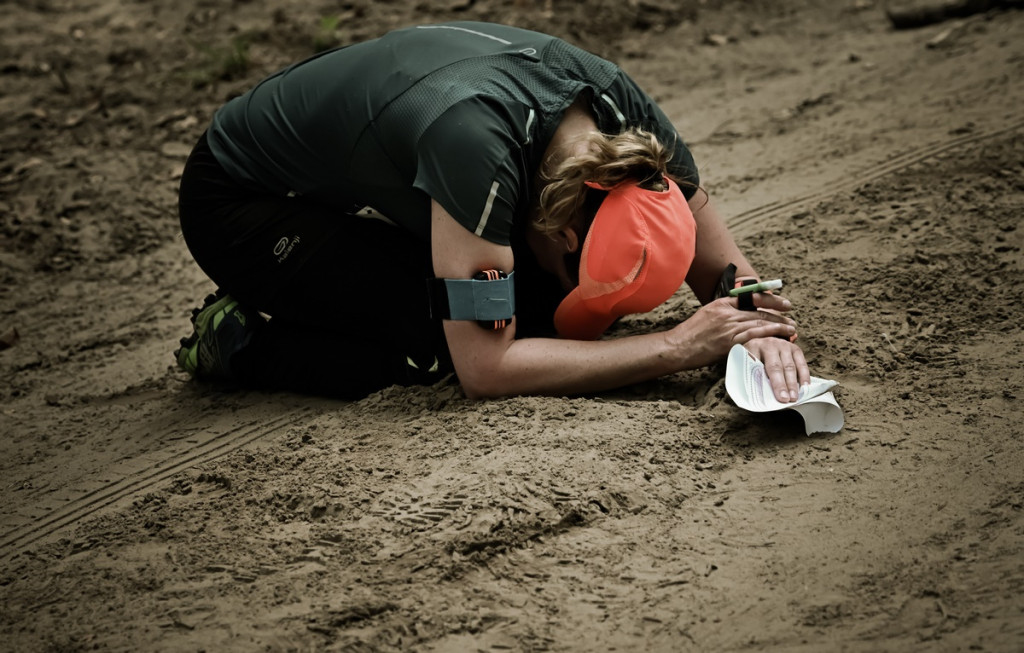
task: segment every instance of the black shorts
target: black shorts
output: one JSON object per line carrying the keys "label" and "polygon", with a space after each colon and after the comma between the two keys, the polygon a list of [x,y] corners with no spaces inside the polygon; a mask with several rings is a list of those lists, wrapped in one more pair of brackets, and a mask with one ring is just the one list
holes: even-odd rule
{"label": "black shorts", "polygon": [[187,246],[201,268],[221,288],[242,302],[294,327],[305,326],[334,335],[339,347],[361,347],[371,340],[379,350],[393,343],[395,353],[417,352],[448,358],[441,322],[430,318],[425,280],[433,275],[429,243],[420,241],[400,227],[376,218],[363,217],[299,197],[282,197],[244,186],[230,178],[215,158],[203,134],[188,160],[181,181],[179,208],[182,231]]}

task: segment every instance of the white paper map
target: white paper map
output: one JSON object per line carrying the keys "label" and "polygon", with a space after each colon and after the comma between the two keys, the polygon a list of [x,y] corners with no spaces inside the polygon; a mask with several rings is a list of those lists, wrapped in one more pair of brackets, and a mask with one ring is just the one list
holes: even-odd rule
{"label": "white paper map", "polygon": [[791,409],[800,413],[804,420],[807,435],[820,432],[837,433],[844,425],[843,413],[831,390],[838,382],[811,376],[809,385],[801,386],[799,400],[791,403],[783,403],[776,400],[762,362],[756,359],[741,345],[734,345],[728,356],[726,374],[726,390],[736,405],[746,410],[754,412],[766,412]]}

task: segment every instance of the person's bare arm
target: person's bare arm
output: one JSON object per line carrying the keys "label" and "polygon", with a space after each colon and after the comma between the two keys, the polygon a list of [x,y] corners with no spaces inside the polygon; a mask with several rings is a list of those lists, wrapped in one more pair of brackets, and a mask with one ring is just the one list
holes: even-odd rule
{"label": "person's bare arm", "polygon": [[[515,340],[515,322],[501,331],[489,331],[470,321],[445,321],[444,328],[456,372],[467,396],[475,398],[523,394],[575,394],[609,389],[712,363],[725,355],[731,345],[755,338],[794,333],[791,321],[782,316],[763,312],[753,313],[735,310],[735,300],[725,299],[703,308],[690,319],[669,331],[594,342],[539,338]],[[478,271],[490,268],[512,271],[514,263],[511,248],[490,243],[471,233],[456,221],[437,202],[432,202],[432,245],[435,276],[443,278],[470,278]],[[778,298],[763,294],[768,308],[787,309]]]}
{"label": "person's bare arm", "polygon": [[736,278],[759,278],[755,270],[739,249],[721,217],[705,192],[701,189],[688,201],[697,226],[697,236],[695,257],[687,274],[686,281],[699,301],[704,305],[712,300],[717,283],[723,271],[730,262],[737,266]]}

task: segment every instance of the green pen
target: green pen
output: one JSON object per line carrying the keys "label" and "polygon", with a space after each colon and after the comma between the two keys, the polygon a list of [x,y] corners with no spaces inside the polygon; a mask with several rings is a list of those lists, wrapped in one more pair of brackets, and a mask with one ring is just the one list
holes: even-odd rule
{"label": "green pen", "polygon": [[762,292],[773,290],[781,289],[784,282],[780,279],[776,279],[738,287],[729,290],[729,296],[736,297],[742,294]]}

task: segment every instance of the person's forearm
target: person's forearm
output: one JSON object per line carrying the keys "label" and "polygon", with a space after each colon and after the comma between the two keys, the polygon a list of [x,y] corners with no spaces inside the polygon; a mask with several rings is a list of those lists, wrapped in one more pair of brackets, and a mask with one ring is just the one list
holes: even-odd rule
{"label": "person's forearm", "polygon": [[487,369],[486,374],[460,375],[460,380],[467,395],[476,398],[516,395],[569,395],[607,390],[654,378],[686,368],[686,361],[678,346],[671,345],[669,333],[646,334],[602,341],[580,341],[540,338],[531,338],[513,341],[492,364],[480,366],[460,366],[464,368]]}
{"label": "person's forearm", "polygon": [[689,202],[697,225],[697,240],[695,256],[685,280],[700,302],[705,304],[713,299],[715,287],[725,267],[731,263],[737,266],[736,278],[750,277],[759,278],[755,270],[739,249],[724,222],[715,209],[710,199],[703,201],[701,193]]}
{"label": "person's forearm", "polygon": [[733,346],[753,339],[775,337],[790,338],[795,332],[793,321],[783,315],[790,307],[786,299],[758,293],[755,300],[757,307],[771,310],[739,311],[734,298],[724,298],[703,307],[670,330],[601,341],[582,341],[534,338],[514,340],[514,324],[500,332],[486,331],[473,323],[446,321],[444,327],[456,372],[467,396],[475,398],[530,394],[566,395],[601,391],[631,384],[683,370],[703,367],[721,360]]}

